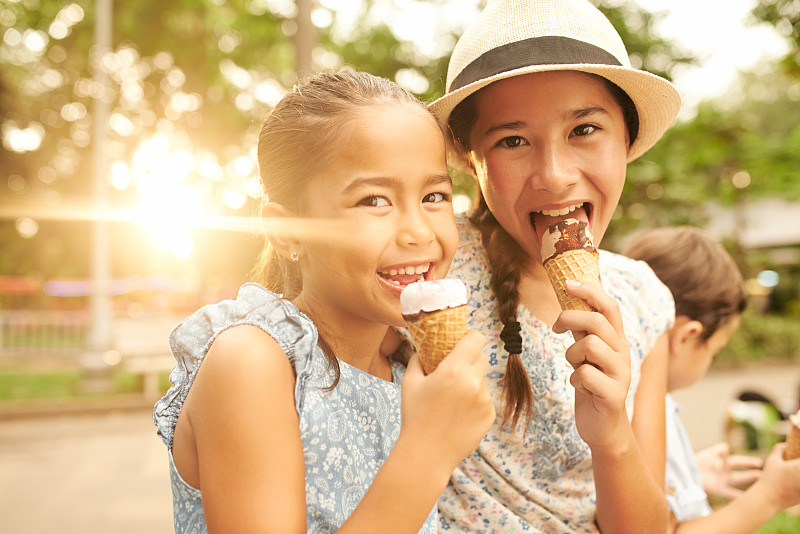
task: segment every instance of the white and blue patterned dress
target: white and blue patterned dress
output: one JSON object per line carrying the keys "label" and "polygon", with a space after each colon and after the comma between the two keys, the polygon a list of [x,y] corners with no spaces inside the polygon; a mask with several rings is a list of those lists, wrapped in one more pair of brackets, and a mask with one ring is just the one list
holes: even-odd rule
{"label": "white and blue patterned dress", "polygon": [[[174,525],[176,533],[206,533],[201,491],[190,486],[178,474],[172,458],[172,443],[174,430],[181,408],[205,355],[218,335],[229,328],[239,325],[252,325],[260,328],[274,338],[293,363],[296,371],[295,403],[299,419],[305,462],[305,479],[308,533],[333,533],[351,514],[366,492],[395,443],[400,431],[400,384],[405,368],[396,362],[392,366],[394,382],[388,382],[340,361],[340,381],[333,390],[328,390],[334,375],[317,343],[318,332],[313,323],[292,304],[256,284],[249,283],[242,286],[235,301],[229,300],[203,307],[177,326],[170,336],[170,344],[177,363],[170,376],[173,386],[155,405],[154,418],[158,433],[167,446],[173,498]],[[434,507],[420,531],[429,534],[436,532],[436,511]]]}
{"label": "white and blue patterned dress", "polygon": [[[457,467],[439,503],[440,532],[483,532],[598,533],[594,520],[596,504],[590,450],[580,437],[575,426],[574,391],[568,380],[572,370],[565,358],[565,349],[573,343],[572,333],[556,334],[521,305],[518,310],[518,321],[522,324],[523,352],[521,358],[530,379],[533,392],[533,413],[526,434],[501,430],[498,419],[474,452]],[[599,256],[603,289],[619,303],[631,354],[632,378],[626,404],[629,416],[633,414],[633,399],[639,380],[643,360],[674,320],[674,304],[671,294],[647,265],[602,250]],[[470,328],[480,330],[488,339],[484,349],[489,359],[488,382],[497,411],[501,414],[502,382],[508,356],[499,337],[502,326],[496,311],[496,300],[490,288],[490,270],[479,232],[463,220],[459,222],[460,244],[449,277],[460,278],[469,288]]]}

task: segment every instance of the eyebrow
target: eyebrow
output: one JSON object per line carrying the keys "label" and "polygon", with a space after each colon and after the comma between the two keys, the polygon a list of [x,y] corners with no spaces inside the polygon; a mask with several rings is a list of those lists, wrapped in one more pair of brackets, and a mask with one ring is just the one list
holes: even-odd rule
{"label": "eyebrow", "polygon": [[[563,114],[563,118],[566,120],[573,119],[581,119],[599,113],[608,115],[608,111],[603,106],[592,106],[588,107],[568,111]],[[514,121],[498,124],[490,127],[484,132],[484,136],[500,131],[507,130],[518,130],[526,127],[527,123],[523,121]]]}
{"label": "eyebrow", "polygon": [[[401,179],[393,177],[382,177],[374,177],[356,178],[344,188],[343,193],[345,194],[361,188],[370,187],[383,187],[401,189],[404,187],[405,182]],[[452,180],[450,176],[446,174],[437,174],[431,176],[426,179],[424,185],[428,186],[445,183],[452,184]]]}
{"label": "eyebrow", "polygon": [[495,132],[503,130],[516,130],[524,128],[528,124],[523,121],[516,121],[512,122],[504,123],[489,127],[484,133],[484,137]]}
{"label": "eyebrow", "polygon": [[576,118],[578,119],[593,115],[594,114],[603,114],[608,115],[609,113],[605,107],[599,106],[593,106],[591,107],[578,109],[572,111],[565,114],[567,118]]}

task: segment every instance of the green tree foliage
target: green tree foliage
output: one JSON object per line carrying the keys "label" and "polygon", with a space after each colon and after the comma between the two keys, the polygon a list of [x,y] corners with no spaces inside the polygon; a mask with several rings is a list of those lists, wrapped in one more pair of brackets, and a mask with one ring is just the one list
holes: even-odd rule
{"label": "green tree foliage", "polygon": [[796,177],[800,162],[800,76],[790,67],[798,56],[798,10],[800,2],[761,2],[755,11],[759,20],[770,22],[793,42],[793,50],[779,65],[762,67],[758,72],[741,74],[738,85],[720,99],[701,103],[692,119],[676,122],[656,146],[629,167],[628,179],[617,221],[612,227],[611,242],[637,228],[673,224],[691,224],[703,226],[706,222],[703,206],[710,201],[729,207],[771,196],[778,196],[794,202],[800,198],[800,184]]}
{"label": "green tree foliage", "polygon": [[[294,40],[300,27],[292,0],[179,0],[171,2],[115,0],[112,52],[103,61],[112,82],[105,94],[111,104],[111,133],[106,152],[112,160],[125,163],[111,192],[111,204],[121,209],[138,205],[142,186],[135,173],[149,176],[152,184],[187,186],[208,215],[251,215],[259,192],[254,187],[253,149],[261,120],[296,77]],[[0,154],[0,207],[37,207],[29,215],[39,221],[39,233],[24,240],[15,227],[15,217],[0,213],[1,273],[83,276],[88,272],[88,225],[40,216],[54,207],[85,207],[91,205],[93,107],[98,91],[91,67],[96,2],[87,0],[19,0],[0,2],[0,120],[5,148]],[[653,149],[629,166],[628,180],[615,222],[607,236],[608,247],[635,228],[678,223],[703,224],[701,205],[710,198],[732,205],[742,197],[780,193],[797,199],[798,186],[793,178],[800,139],[796,79],[790,73],[768,87],[758,75],[744,81],[742,97],[734,103],[704,103],[693,119],[677,123]],[[467,0],[420,2],[426,10],[419,20],[434,20],[437,32],[422,43],[399,37],[395,23],[403,6],[389,0],[362,0],[348,18],[319,0],[314,12],[317,45],[313,58],[317,70],[349,66],[397,80],[428,102],[442,94],[450,52],[470,14],[485,4],[485,0]],[[670,79],[675,67],[694,62],[691,54],[657,35],[656,26],[662,14],[645,12],[631,0],[596,0],[625,40],[633,64]],[[162,270],[158,249],[139,250],[129,244],[144,240],[141,228],[120,223],[114,227],[116,275]],[[259,241],[196,238],[196,251],[205,258],[199,270],[219,272],[237,261],[248,266]],[[761,1],[755,14],[783,31],[795,44],[792,57],[797,59],[797,1]],[[147,167],[147,153],[154,161],[161,142],[171,154],[191,154],[191,160],[172,159],[175,170]],[[161,209],[179,216],[176,186]],[[41,141],[39,146],[11,145],[13,135]],[[744,171],[751,179],[746,189],[734,186],[734,176]],[[455,180],[458,190],[470,191],[471,181],[463,176]],[[218,246],[229,247],[219,254],[208,253]]]}
{"label": "green tree foliage", "polygon": [[666,14],[662,12],[650,12],[642,9],[632,0],[614,1],[605,0],[594,2],[601,11],[607,16],[619,33],[624,43],[633,66],[671,80],[673,71],[677,66],[695,64],[697,60],[689,51],[683,49],[677,43],[666,40],[660,36],[656,30],[657,23]]}
{"label": "green tree foliage", "polygon": [[[136,206],[143,187],[163,187],[174,180],[172,192],[190,191],[207,214],[250,216],[257,200],[253,151],[260,123],[271,107],[296,80],[294,40],[299,28],[294,2],[273,0],[202,0],[113,2],[112,48],[101,62],[111,81],[105,90],[94,82],[92,65],[96,2],[87,0],[23,0],[0,3],[0,117],[5,151],[0,151],[0,199],[5,209],[0,218],[0,236],[5,244],[0,273],[18,275],[36,273],[46,276],[87,276],[89,223],[65,222],[52,209],[71,207],[91,218],[93,176],[94,98],[100,94],[111,104],[110,132],[105,152],[112,161],[125,163],[111,170],[117,179],[111,192],[111,205],[119,210]],[[444,54],[431,58],[416,52],[411,43],[399,40],[386,25],[370,19],[375,2],[365,2],[354,23],[353,40],[336,37],[337,12],[317,4],[314,60],[318,70],[351,66],[395,79],[400,71],[417,80],[416,91],[422,98],[432,97],[446,66]],[[164,253],[160,250],[135,251],[130,242],[143,242],[142,232],[128,225],[114,223],[115,276],[162,268],[158,262],[142,262],[142,256]],[[38,224],[38,234],[23,240],[15,226],[18,211],[27,212]],[[165,164],[165,151],[172,155],[173,175],[161,168],[147,167],[148,159]],[[164,198],[162,209],[180,211],[179,198]],[[231,250],[228,259],[240,257],[245,264],[252,260],[250,252]],[[260,243],[247,241],[244,248],[257,249]],[[150,176],[149,184],[139,181],[136,174]],[[179,158],[191,153],[193,162]]]}
{"label": "green tree foliage", "polygon": [[758,0],[752,14],[756,20],[767,23],[775,27],[778,33],[785,37],[790,46],[790,50],[780,63],[782,68],[789,74],[795,78],[800,78],[800,0]]}

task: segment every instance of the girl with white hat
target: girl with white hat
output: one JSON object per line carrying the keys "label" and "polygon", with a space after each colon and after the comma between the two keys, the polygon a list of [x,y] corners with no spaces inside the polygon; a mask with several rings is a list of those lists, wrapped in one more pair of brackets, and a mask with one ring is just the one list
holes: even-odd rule
{"label": "girl with white hat", "polygon": [[[570,293],[585,300],[596,312],[562,311],[542,265],[541,238],[549,224],[568,217],[585,221],[598,246],[616,209],[625,180],[627,162],[639,157],[659,139],[680,110],[680,96],[667,80],[631,67],[624,45],[608,19],[585,0],[491,0],[477,22],[458,40],[448,68],[447,94],[429,106],[451,139],[453,152],[477,177],[481,194],[474,214],[460,225],[460,246],[450,273],[470,285],[470,326],[486,334],[490,367],[487,375],[499,417],[476,451],[457,467],[439,505],[444,531],[583,533],[607,532],[653,533],[666,531],[668,512],[663,493],[666,372],[666,333],[674,318],[673,298],[646,265],[600,250],[601,286],[571,285]],[[571,331],[589,334],[575,343]]]}

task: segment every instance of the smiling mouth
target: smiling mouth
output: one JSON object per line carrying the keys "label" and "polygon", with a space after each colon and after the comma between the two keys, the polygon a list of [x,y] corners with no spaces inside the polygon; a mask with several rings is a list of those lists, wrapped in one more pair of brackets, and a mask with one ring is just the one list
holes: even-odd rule
{"label": "smiling mouth", "polygon": [[384,280],[396,286],[404,287],[412,283],[426,280],[432,266],[431,262],[419,265],[411,265],[403,267],[389,269],[378,271],[378,275]]}

